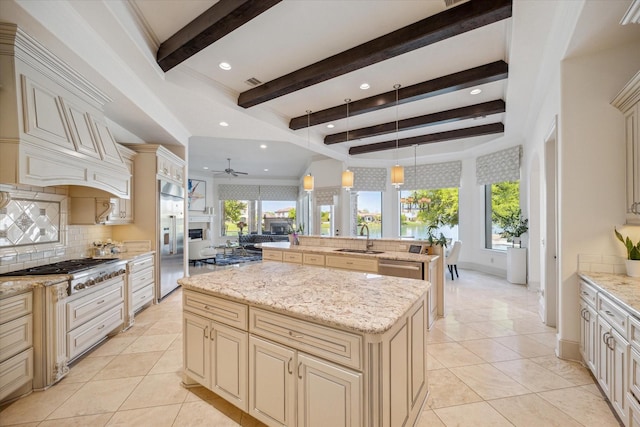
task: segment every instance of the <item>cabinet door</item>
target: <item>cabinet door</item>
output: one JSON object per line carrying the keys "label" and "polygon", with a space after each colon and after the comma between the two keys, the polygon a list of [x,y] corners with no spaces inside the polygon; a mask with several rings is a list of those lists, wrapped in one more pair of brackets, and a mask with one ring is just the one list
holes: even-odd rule
{"label": "cabinet door", "polygon": [[202,317],[186,312],[183,313],[183,336],[184,344],[183,361],[185,374],[204,386],[210,389],[210,347],[209,343],[210,321]]}
{"label": "cabinet door", "polygon": [[596,329],[595,319],[595,310],[592,308],[581,298],[580,303],[580,352],[584,362],[590,370],[595,371],[595,358],[596,354],[594,348],[596,343],[594,341],[595,335],[597,332],[593,330]]}
{"label": "cabinet door", "polygon": [[627,223],[632,224],[640,224],[640,129],[639,118],[640,104],[638,104],[625,113],[625,133],[627,153],[626,158],[626,171],[627,179],[626,183],[627,217]]}
{"label": "cabinet door", "polygon": [[409,320],[411,329],[410,331],[411,339],[410,345],[408,350],[410,354],[411,402],[411,408],[422,403],[422,398],[426,393],[427,382],[426,369],[426,320],[426,309],[424,305],[419,305],[411,315]]}
{"label": "cabinet door", "polygon": [[299,353],[298,358],[297,376],[299,380],[297,404],[298,412],[298,426],[311,427],[321,427],[330,426],[335,427],[360,426],[362,417],[362,374],[354,372],[330,363]]}
{"label": "cabinet door", "polygon": [[213,322],[210,336],[211,344],[211,390],[239,408],[246,412],[248,408],[247,399],[247,379],[248,333]]}
{"label": "cabinet door", "polygon": [[612,371],[611,375],[612,383],[609,398],[612,405],[620,417],[624,425],[627,425],[627,421],[629,416],[628,411],[628,406],[626,397],[628,386],[628,372],[629,346],[628,342],[620,335],[616,331],[612,331],[612,338],[609,340],[611,344],[612,364]]}
{"label": "cabinet door", "polygon": [[596,378],[606,396],[610,396],[611,380],[612,353],[606,342],[611,333],[611,326],[604,320],[600,317],[598,317],[597,324],[597,329],[598,331],[597,338],[598,357],[597,361]]}
{"label": "cabinet door", "polygon": [[259,420],[271,426],[295,426],[295,380],[294,371],[296,367],[296,355],[294,350],[262,340],[250,335],[249,342],[249,413]]}

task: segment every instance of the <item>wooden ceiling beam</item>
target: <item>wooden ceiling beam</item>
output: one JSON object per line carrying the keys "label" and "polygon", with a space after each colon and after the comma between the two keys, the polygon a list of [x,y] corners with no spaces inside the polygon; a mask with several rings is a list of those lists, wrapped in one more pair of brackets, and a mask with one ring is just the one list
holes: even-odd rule
{"label": "wooden ceiling beam", "polygon": [[[398,89],[398,103],[403,104],[420,100],[505,79],[508,77],[508,64],[502,60],[491,63]],[[354,116],[390,107],[395,106],[395,90],[387,92],[349,103],[349,116]],[[343,104],[312,113],[309,118],[311,126],[335,121],[346,118],[346,104]],[[290,119],[289,129],[296,130],[307,127],[307,115]]]}
{"label": "wooden ceiling beam", "polygon": [[[506,112],[506,106],[504,100],[495,100],[487,102],[430,114],[406,119],[398,121],[398,130],[405,131],[425,127],[481,117]],[[396,131],[396,121],[348,131],[349,140],[356,140],[391,133]],[[324,144],[328,145],[345,142],[347,141],[347,132],[342,132],[325,136],[324,140]]]}
{"label": "wooden ceiling beam", "polygon": [[220,0],[161,44],[158,50],[156,60],[162,70],[166,72],[254,18],[282,1],[283,0]]}
{"label": "wooden ceiling beam", "polygon": [[[436,133],[401,139],[398,140],[397,144],[399,148],[453,140],[479,136],[495,134],[504,132],[504,127],[503,123],[495,123],[491,124],[483,125],[478,126]],[[371,144],[352,147],[348,150],[350,155],[354,155],[382,151],[396,149],[396,141],[392,140]]]}
{"label": "wooden ceiling beam", "polygon": [[297,70],[241,93],[238,99],[238,106],[248,108],[276,98],[368,66],[481,27],[511,17],[512,13],[512,0],[472,0],[449,9],[347,50]]}

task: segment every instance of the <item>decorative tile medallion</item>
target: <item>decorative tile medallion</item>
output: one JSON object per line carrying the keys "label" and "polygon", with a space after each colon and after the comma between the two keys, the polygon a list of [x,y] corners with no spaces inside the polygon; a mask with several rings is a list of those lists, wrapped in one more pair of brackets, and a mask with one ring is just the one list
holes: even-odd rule
{"label": "decorative tile medallion", "polygon": [[0,211],[0,247],[34,245],[60,242],[61,203],[57,201],[40,200],[13,198],[8,205]]}

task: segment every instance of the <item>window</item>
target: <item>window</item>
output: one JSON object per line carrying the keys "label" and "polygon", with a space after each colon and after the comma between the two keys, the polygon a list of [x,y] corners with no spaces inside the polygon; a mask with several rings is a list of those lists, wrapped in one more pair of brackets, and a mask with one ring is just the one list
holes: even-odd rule
{"label": "window", "polygon": [[426,239],[429,226],[437,226],[436,235],[444,234],[447,239],[458,240],[458,188],[444,188],[440,189],[419,190],[409,191],[405,190],[400,192],[400,238]]}
{"label": "window", "polygon": [[520,196],[519,181],[507,181],[485,185],[485,248],[490,249],[506,251],[507,246],[511,246],[507,241],[506,237],[501,236],[504,225],[504,218],[508,217],[518,210],[520,206],[519,201]]}
{"label": "window", "polygon": [[262,217],[261,224],[261,228],[262,234],[287,234],[295,225],[297,228],[296,217],[296,201],[262,201],[261,204]]}
{"label": "window", "polygon": [[[248,226],[249,208],[251,201],[241,200],[223,200],[223,214],[221,218],[222,220],[221,235],[226,236],[231,236],[238,235],[240,231],[247,233],[249,232]],[[243,225],[243,227],[239,227],[239,225]]]}
{"label": "window", "polygon": [[355,193],[356,197],[356,207],[355,211],[357,216],[356,224],[358,225],[358,229],[363,224],[367,224],[369,229],[371,238],[382,238],[382,192],[378,191],[358,191]]}
{"label": "window", "polygon": [[319,205],[320,219],[320,225],[321,223],[320,232],[320,236],[333,236],[333,219],[334,205]]}
{"label": "window", "polygon": [[221,235],[226,236],[236,236],[241,232],[245,234],[255,233],[256,234],[287,234],[292,226],[296,223],[296,201],[269,201],[247,200],[223,200],[224,207],[222,221]]}

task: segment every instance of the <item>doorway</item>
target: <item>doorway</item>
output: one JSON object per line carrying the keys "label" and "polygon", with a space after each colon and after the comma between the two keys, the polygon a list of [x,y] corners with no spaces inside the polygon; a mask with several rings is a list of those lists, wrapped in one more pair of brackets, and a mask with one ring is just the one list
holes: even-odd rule
{"label": "doorway", "polygon": [[548,326],[557,327],[558,297],[558,216],[558,202],[557,198],[558,192],[558,163],[557,118],[556,116],[544,143],[544,164],[545,182],[544,186],[545,192],[544,200],[545,204],[544,215],[546,224],[543,243],[542,272],[545,272],[542,276],[540,300],[540,314],[544,323]]}

